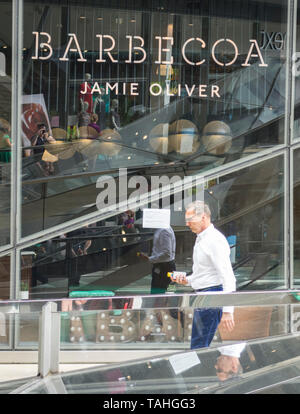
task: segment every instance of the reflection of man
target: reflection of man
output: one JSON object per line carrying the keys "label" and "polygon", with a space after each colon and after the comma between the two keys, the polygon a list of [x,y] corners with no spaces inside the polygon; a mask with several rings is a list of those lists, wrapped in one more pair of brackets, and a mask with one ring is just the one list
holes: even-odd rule
{"label": "reflection of man", "polygon": [[240,375],[243,371],[240,361],[240,354],[244,349],[247,343],[241,343],[239,344],[235,344],[222,347],[218,348],[218,349],[221,354],[217,359],[215,367],[218,378],[220,381],[224,381],[233,377]]}
{"label": "reflection of man", "polygon": [[[193,271],[190,276],[180,275],[175,281],[180,284],[189,285],[197,292],[210,291],[235,291],[236,283],[230,260],[230,248],[226,239],[211,223],[211,215],[209,207],[204,202],[196,201],[188,206],[185,217],[187,226],[197,235],[193,253]],[[211,343],[220,321],[230,332],[234,327],[233,312],[232,308],[224,308],[223,312],[221,308],[195,309],[192,329],[191,348],[207,347]]]}
{"label": "reflection of man", "polygon": [[152,253],[150,257],[143,253],[140,253],[140,256],[145,259],[150,261],[153,265],[152,272],[151,293],[156,294],[165,293],[171,281],[171,280],[167,275],[168,272],[172,272],[176,269],[175,262],[175,258],[176,242],[175,235],[173,230],[170,226],[169,228],[161,228],[156,230],[154,234],[153,240],[153,244]]}

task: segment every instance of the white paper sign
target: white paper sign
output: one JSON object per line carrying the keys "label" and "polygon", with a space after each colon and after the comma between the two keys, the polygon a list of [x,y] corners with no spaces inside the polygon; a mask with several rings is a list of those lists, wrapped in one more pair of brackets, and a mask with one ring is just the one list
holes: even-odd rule
{"label": "white paper sign", "polygon": [[143,228],[169,228],[170,226],[170,210],[168,209],[143,209]]}
{"label": "white paper sign", "polygon": [[170,357],[169,356],[169,361],[173,369],[175,374],[177,375],[187,370],[192,367],[197,365],[201,363],[196,352],[189,352],[181,354],[176,354]]}

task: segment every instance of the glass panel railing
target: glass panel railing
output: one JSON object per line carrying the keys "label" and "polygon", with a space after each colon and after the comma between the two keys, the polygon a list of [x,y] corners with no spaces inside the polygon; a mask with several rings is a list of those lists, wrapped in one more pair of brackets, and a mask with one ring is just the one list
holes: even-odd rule
{"label": "glass panel railing", "polygon": [[[230,333],[221,323],[212,339],[212,344],[218,343],[222,340],[235,340],[254,339],[286,334],[290,329],[288,312],[292,312],[293,328],[297,332],[297,318],[300,311],[299,296],[295,293],[291,294],[280,292],[255,292],[226,294],[222,292],[213,292],[197,294],[177,294],[134,296],[110,296],[108,291],[106,297],[95,297],[102,293],[94,291],[94,297],[85,297],[86,292],[77,291],[73,298],[61,299],[54,299],[50,301],[1,301],[0,311],[3,316],[2,327],[7,327],[11,319],[16,326],[16,349],[37,349],[39,340],[39,318],[45,304],[54,303],[60,316],[60,349],[110,349],[114,348],[131,349],[145,348],[150,349],[185,349],[190,347],[190,343],[194,310],[204,308],[212,309],[226,307],[225,311],[230,311],[233,304],[235,327]],[[292,308],[286,308],[287,304],[294,304]]]}
{"label": "glass panel railing", "polygon": [[[1,326],[16,326],[16,349],[39,349],[39,373],[43,366],[41,362],[48,358],[53,362],[57,357],[57,367],[48,368],[55,385],[59,376],[59,388],[67,393],[114,393],[122,390],[127,393],[138,393],[227,392],[225,388],[220,388],[220,383],[228,385],[227,380],[232,377],[240,379],[241,392],[245,392],[243,384],[250,381],[255,392],[254,376],[259,374],[261,384],[268,384],[262,374],[274,370],[286,369],[300,357],[299,346],[299,332],[300,296],[298,292],[255,292],[226,294],[222,292],[191,294],[150,295],[130,297],[86,297],[78,293],[77,297],[50,301],[1,301],[0,311],[5,317]],[[102,359],[97,366],[59,375],[59,351],[89,351],[102,350]],[[234,327],[229,330],[223,320],[212,328],[212,314],[217,311],[228,311],[231,304],[234,318]],[[21,386],[22,392],[51,393],[43,381],[44,373],[40,378]],[[213,331],[210,342],[205,345],[200,341],[191,348],[191,337],[195,337],[194,323],[199,327],[198,337],[206,336],[206,326]],[[120,351],[130,351],[126,363],[108,364],[106,350],[120,356]],[[210,318],[206,323],[203,317],[205,312],[209,312]],[[288,371],[283,374],[292,379]]]}
{"label": "glass panel railing", "polygon": [[[106,395],[122,394],[122,395],[139,394],[149,395],[156,394],[222,394],[299,393],[299,374],[300,364],[299,355],[300,335],[295,335],[277,339],[273,339],[267,342],[259,341],[248,342],[244,341],[203,351],[198,350],[172,354],[157,358],[152,357],[131,363],[124,363],[112,366],[95,368],[53,376],[50,380],[42,380],[34,383],[22,393],[40,394],[59,393],[70,394],[104,394],[107,408],[109,401]],[[148,396],[144,398],[150,407],[161,403]],[[189,399],[190,407],[194,408],[193,399]],[[171,399],[170,404],[176,403]]]}
{"label": "glass panel railing", "polygon": [[[20,385],[20,380],[10,384],[10,393],[61,393],[112,394],[121,392],[127,394],[222,393],[257,393],[264,389],[278,389],[280,380],[286,382],[286,389],[297,389],[296,376],[300,367],[299,332],[300,296],[298,292],[275,292],[226,294],[221,292],[216,293],[172,295],[152,295],[133,297],[88,298],[84,297],[70,298],[51,302],[37,301],[1,302],[0,309],[11,319],[14,315],[18,329],[18,338],[28,347],[39,344],[39,368],[49,352],[55,354],[55,336],[59,350],[77,350],[89,352],[100,348],[103,352],[103,359],[93,367],[59,374],[59,359],[57,369],[52,369],[51,375],[30,378]],[[222,321],[217,327],[209,346],[190,348],[193,322],[197,312],[211,312],[229,305],[234,305],[234,329],[228,330]],[[133,355],[127,354],[127,362],[109,363],[105,351],[119,353],[123,351],[134,350]],[[47,315],[44,310],[50,306],[52,311]],[[44,347],[48,340],[53,346]],[[0,389],[8,389],[3,382]]]}

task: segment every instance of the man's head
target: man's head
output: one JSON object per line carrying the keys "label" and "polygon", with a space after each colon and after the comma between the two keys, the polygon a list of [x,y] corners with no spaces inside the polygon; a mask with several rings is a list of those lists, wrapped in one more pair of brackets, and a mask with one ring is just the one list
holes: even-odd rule
{"label": "man's head", "polygon": [[233,356],[221,355],[217,358],[217,361],[215,367],[217,376],[220,381],[224,381],[234,377],[236,377],[240,376],[243,372],[243,370],[239,360],[239,358]]}
{"label": "man's head", "polygon": [[205,230],[211,223],[211,213],[208,205],[201,201],[196,201],[187,206],[185,217],[186,225],[190,228],[192,232],[198,234]]}

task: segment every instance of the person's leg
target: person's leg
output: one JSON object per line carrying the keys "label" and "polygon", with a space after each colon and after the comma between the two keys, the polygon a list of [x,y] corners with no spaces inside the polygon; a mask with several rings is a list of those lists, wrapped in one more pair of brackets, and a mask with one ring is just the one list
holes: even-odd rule
{"label": "person's leg", "polygon": [[176,266],[174,261],[172,262],[163,263],[155,264],[153,265],[152,274],[151,290],[151,294],[156,294],[165,293],[168,288],[168,287],[171,282],[171,280],[167,275],[168,272],[172,272],[176,270]]}
{"label": "person's leg", "polygon": [[[208,347],[213,339],[214,336],[222,317],[222,308],[205,308],[201,309],[195,309],[194,314],[192,327],[191,344],[191,349],[199,348]],[[224,290],[221,288],[211,288],[206,291],[219,291]]]}
{"label": "person's leg", "polygon": [[167,277],[168,268],[164,263],[160,263],[160,264],[153,265],[152,274],[151,290],[151,294],[161,294],[165,293],[170,283],[171,279]]}
{"label": "person's leg", "polygon": [[163,285],[161,281],[161,270],[159,265],[153,265],[152,271],[151,290],[151,294],[158,294],[165,293],[165,290]]}
{"label": "person's leg", "polygon": [[194,313],[192,329],[191,342],[191,349],[206,347],[208,347],[213,339],[214,336],[220,322],[222,316],[222,312],[221,308],[217,308],[207,309],[195,309]]}

